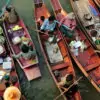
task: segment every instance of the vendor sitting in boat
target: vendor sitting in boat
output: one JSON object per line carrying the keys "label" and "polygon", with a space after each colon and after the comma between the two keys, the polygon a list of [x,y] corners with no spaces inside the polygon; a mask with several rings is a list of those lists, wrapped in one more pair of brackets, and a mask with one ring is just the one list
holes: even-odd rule
{"label": "vendor sitting in boat", "polygon": [[6,20],[8,22],[12,24],[18,22],[19,19],[17,14],[14,8],[15,7],[6,7],[6,12],[5,10],[4,17],[3,16],[2,20]]}
{"label": "vendor sitting in boat", "polygon": [[74,78],[73,74],[66,74],[65,76],[61,78],[61,82],[58,83],[58,86],[62,87],[66,87],[67,89],[72,83],[73,85],[74,79]]}
{"label": "vendor sitting in boat", "polygon": [[71,50],[71,51],[74,55],[75,56],[77,57],[78,56],[80,52],[84,52],[84,49],[88,48],[87,47],[85,43],[83,42],[85,41],[81,41],[79,36],[76,36],[75,39],[72,39],[69,45]]}
{"label": "vendor sitting in boat", "polygon": [[72,38],[74,34],[73,30],[76,28],[76,23],[75,16],[73,12],[72,12],[70,13],[65,17],[63,15],[64,19],[63,17],[60,21],[60,22],[59,26],[62,33],[63,31],[63,34],[66,34],[64,35],[70,38]]}
{"label": "vendor sitting in boat", "polygon": [[12,56],[17,59],[21,57],[22,57],[27,60],[27,59],[31,59],[35,57],[36,55],[36,51],[31,49],[30,46],[29,46],[25,44],[24,43],[21,47],[21,52],[19,54],[15,55]]}
{"label": "vendor sitting in boat", "polygon": [[36,21],[37,23],[38,28],[40,31],[41,26],[45,19],[45,18],[46,17],[42,16]]}
{"label": "vendor sitting in boat", "polygon": [[77,92],[78,88],[77,84],[78,83],[72,84],[74,83],[74,78],[73,74],[66,74],[65,76],[61,78],[61,82],[58,83],[58,86],[63,89],[66,90],[70,85],[74,84],[73,85],[68,91],[66,94],[66,97],[67,95],[70,99],[70,94],[75,94],[73,93]]}
{"label": "vendor sitting in boat", "polygon": [[97,45],[100,45],[100,38],[98,34],[100,34],[95,30],[96,29],[92,30],[91,29],[90,34],[92,37],[93,42]]}
{"label": "vendor sitting in boat", "polygon": [[56,27],[56,22],[54,16],[50,16],[49,18],[44,20],[43,24],[41,26],[40,30],[45,32],[50,33],[54,32],[54,31]]}
{"label": "vendor sitting in boat", "polygon": [[[44,20],[43,24],[41,25],[40,30],[46,33],[47,33],[47,38],[48,42],[53,43],[55,43],[56,39],[56,36],[54,34],[55,28],[56,30],[56,25],[57,21],[56,21],[54,16],[50,16],[49,18]],[[43,19],[43,18],[42,17],[42,19]]]}

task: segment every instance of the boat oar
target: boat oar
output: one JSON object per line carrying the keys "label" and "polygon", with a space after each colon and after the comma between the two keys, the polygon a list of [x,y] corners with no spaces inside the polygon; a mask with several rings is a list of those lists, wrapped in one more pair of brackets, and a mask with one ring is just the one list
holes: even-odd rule
{"label": "boat oar", "polygon": [[36,29],[32,27],[28,28],[34,31],[42,33],[47,35],[47,33],[46,32],[42,32],[41,30]]}
{"label": "boat oar", "polygon": [[83,77],[84,76],[81,77],[77,80],[64,91],[53,100],[56,100],[69,90],[73,85],[74,87],[74,84],[81,80]]}

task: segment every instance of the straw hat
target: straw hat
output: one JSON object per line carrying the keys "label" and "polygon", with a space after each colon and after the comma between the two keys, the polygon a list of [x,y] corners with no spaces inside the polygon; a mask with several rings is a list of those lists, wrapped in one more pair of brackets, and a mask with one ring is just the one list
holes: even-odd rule
{"label": "straw hat", "polygon": [[21,94],[21,93],[17,87],[11,86],[9,87],[5,90],[3,97],[4,97],[4,100],[20,100]]}

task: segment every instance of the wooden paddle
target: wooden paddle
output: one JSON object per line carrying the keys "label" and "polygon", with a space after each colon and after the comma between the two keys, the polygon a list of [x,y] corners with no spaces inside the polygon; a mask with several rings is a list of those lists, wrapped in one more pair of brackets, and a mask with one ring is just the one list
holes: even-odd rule
{"label": "wooden paddle", "polygon": [[74,84],[81,80],[83,77],[84,76],[81,77],[77,80],[64,91],[53,100],[56,100],[65,93],[73,86],[74,86]]}
{"label": "wooden paddle", "polygon": [[32,27],[28,28],[34,31],[42,33],[48,35],[47,32],[43,32],[40,30],[36,29]]}

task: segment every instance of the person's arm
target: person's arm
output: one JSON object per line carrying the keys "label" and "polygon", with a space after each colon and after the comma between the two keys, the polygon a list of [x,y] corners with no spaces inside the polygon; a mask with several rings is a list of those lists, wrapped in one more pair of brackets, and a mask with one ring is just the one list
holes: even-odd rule
{"label": "person's arm", "polygon": [[36,50],[33,50],[32,53],[34,55],[36,55]]}
{"label": "person's arm", "polygon": [[16,55],[11,56],[16,59],[20,58],[22,56],[22,52]]}
{"label": "person's arm", "polygon": [[100,50],[95,50],[96,53],[100,53]]}
{"label": "person's arm", "polygon": [[61,87],[65,84],[63,82],[59,82],[57,85],[60,87]]}

